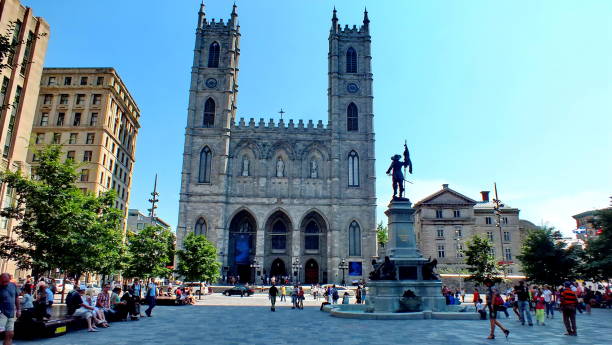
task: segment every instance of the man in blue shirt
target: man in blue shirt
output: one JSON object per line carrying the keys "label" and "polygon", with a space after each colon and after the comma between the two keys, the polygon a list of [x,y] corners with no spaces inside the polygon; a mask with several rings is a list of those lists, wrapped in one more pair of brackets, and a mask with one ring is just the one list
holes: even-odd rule
{"label": "man in blue shirt", "polygon": [[157,288],[153,278],[150,278],[150,281],[147,287],[146,298],[146,303],[148,304],[148,308],[145,310],[145,314],[149,317],[152,317],[151,313],[156,304],[157,290]]}
{"label": "man in blue shirt", "polygon": [[21,314],[19,299],[19,292],[17,286],[10,281],[10,276],[7,272],[0,274],[0,333],[4,331],[4,345],[11,345],[14,332],[14,324],[16,320]]}

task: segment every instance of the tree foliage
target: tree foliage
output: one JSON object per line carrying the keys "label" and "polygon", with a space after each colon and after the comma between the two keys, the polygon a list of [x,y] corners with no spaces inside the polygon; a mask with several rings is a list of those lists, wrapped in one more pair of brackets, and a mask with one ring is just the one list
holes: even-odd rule
{"label": "tree foliage", "polygon": [[471,276],[466,280],[471,280],[484,285],[485,280],[499,281],[500,269],[491,252],[493,245],[485,236],[474,235],[470,240],[466,242],[467,247],[463,252],[466,258],[466,263]]}
{"label": "tree foliage", "polygon": [[214,245],[203,235],[197,235],[190,233],[184,238],[183,249],[177,251],[178,265],[176,272],[188,281],[206,281],[211,282],[217,280],[220,275],[221,264],[217,260],[217,251]]}
{"label": "tree foliage", "polygon": [[582,255],[583,265],[582,263],[581,272],[586,279],[599,280],[606,280],[612,277],[612,208],[601,210],[596,213],[594,226],[603,230],[600,235],[587,241],[585,250]]}
{"label": "tree foliage", "polygon": [[387,243],[388,241],[388,227],[384,226],[382,222],[380,222],[377,226],[376,233],[377,231],[377,240],[379,244],[383,245]]}
{"label": "tree foliage", "polygon": [[172,258],[168,243],[173,242],[174,236],[171,231],[158,225],[149,225],[137,233],[128,231],[127,236],[127,260],[124,275],[127,277],[140,277],[144,278],[155,277],[168,277],[172,271],[168,266],[171,266]]}
{"label": "tree foliage", "polygon": [[561,234],[553,228],[544,227],[529,232],[522,246],[521,253],[517,258],[521,261],[523,271],[530,281],[540,284],[545,284],[555,286],[561,285],[564,281],[575,279],[579,268],[579,257],[580,249],[573,246],[568,248],[566,243],[561,240]]}
{"label": "tree foliage", "polygon": [[0,238],[0,256],[7,259],[15,260],[21,269],[31,269],[36,273],[58,268],[79,275],[85,272],[109,273],[117,270],[122,250],[122,236],[120,228],[121,215],[120,211],[112,207],[116,196],[113,191],[97,196],[84,193],[76,187],[77,174],[76,165],[72,160],[61,161],[61,146],[51,145],[34,152],[39,159],[35,172],[35,178],[30,178],[19,171],[13,172],[7,171],[0,173],[0,182],[5,183],[15,196],[15,201],[0,211],[1,216],[16,220],[18,224],[12,228],[16,236]]}

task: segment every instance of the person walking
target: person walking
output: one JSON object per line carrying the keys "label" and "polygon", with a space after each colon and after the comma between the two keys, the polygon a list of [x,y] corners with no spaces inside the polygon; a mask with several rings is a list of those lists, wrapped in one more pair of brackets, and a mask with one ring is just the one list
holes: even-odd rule
{"label": "person walking", "polygon": [[303,302],[305,298],[305,296],[304,291],[302,286],[299,287],[297,298],[298,300],[298,306],[297,304],[298,309],[303,309]]}
{"label": "person walking", "polygon": [[578,302],[576,294],[571,288],[571,284],[568,280],[564,284],[564,288],[561,294],[561,308],[563,315],[563,321],[566,328],[567,333],[564,335],[573,336],[577,336],[576,317],[576,309]]}
{"label": "person walking", "polygon": [[517,297],[520,316],[521,321],[521,325],[525,325],[525,320],[527,320],[529,326],[533,326],[533,322],[529,308],[529,293],[527,289],[524,284],[524,281],[519,281],[519,285],[515,287],[515,293]]}
{"label": "person walking", "polygon": [[473,303],[476,305],[480,299],[480,295],[478,290],[479,289],[475,288],[473,294]]}
{"label": "person walking", "polygon": [[535,308],[536,314],[536,324],[544,326],[545,324],[545,312],[546,304],[544,299],[543,292],[539,288],[534,297]]}
{"label": "person walking", "polygon": [[361,289],[361,304],[365,304],[366,302],[366,297],[367,293],[365,284],[364,284]]}
{"label": "person walking", "polygon": [[[275,307],[276,299],[278,294],[278,290],[274,284],[272,284],[268,291],[268,293],[271,305],[271,311],[274,312],[275,312]],[[281,300],[282,300],[284,295],[285,294],[281,295]],[[281,290],[285,287],[283,286],[282,285]]]}
{"label": "person walking", "polygon": [[153,278],[150,278],[150,282],[147,287],[146,297],[146,301],[148,305],[148,307],[145,311],[145,313],[148,317],[152,317],[151,313],[153,309],[156,305],[156,301],[158,294],[156,285]]}
{"label": "person walking", "polygon": [[17,287],[14,283],[10,281],[11,276],[7,273],[2,273],[0,276],[0,333],[4,331],[4,345],[11,345],[14,334],[14,324],[17,318],[21,317],[21,306],[19,302],[19,292]]}
{"label": "person walking", "polygon": [[285,285],[282,285],[280,291],[281,289],[281,294],[280,301],[283,302],[281,301],[286,301],[286,289]]}
{"label": "person walking", "polygon": [[549,314],[551,319],[555,318],[554,317],[554,296],[548,285],[546,285],[543,290],[542,293],[544,300],[545,304],[546,318],[549,318]]}
{"label": "person walking", "polygon": [[496,326],[500,328],[507,338],[511,332],[503,326],[500,321],[497,320],[497,315],[499,310],[499,306],[503,305],[503,299],[500,294],[498,290],[494,286],[492,280],[486,280],[484,283],[487,288],[487,299],[486,303],[489,310],[490,328],[490,334],[486,339],[495,339],[495,334],[494,334]]}

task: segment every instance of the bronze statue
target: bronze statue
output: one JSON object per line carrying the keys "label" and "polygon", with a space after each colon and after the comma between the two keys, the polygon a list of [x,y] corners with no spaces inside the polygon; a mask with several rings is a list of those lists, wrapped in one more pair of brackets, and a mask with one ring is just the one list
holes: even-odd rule
{"label": "bronze statue", "polygon": [[[369,276],[370,280],[396,280],[396,267],[394,263],[390,259],[388,256],[385,256],[384,262],[376,266],[375,265],[375,270],[371,272]],[[373,264],[376,262],[373,260]]]}
{"label": "bronze statue", "polygon": [[436,269],[437,265],[437,259],[434,258],[432,262],[431,257],[429,257],[428,261],[422,266],[423,280],[439,280],[439,276],[436,274],[434,270]]}
{"label": "bronze statue", "polygon": [[[397,154],[391,157],[392,162],[389,168],[386,173],[392,177],[393,193],[393,200],[409,200],[404,197],[405,190],[404,185],[405,178],[401,168],[408,167],[408,172],[412,175],[412,164],[410,158],[408,149],[406,143],[404,146],[404,162],[401,161],[401,156]],[[398,198],[397,192],[398,186],[400,191]]]}

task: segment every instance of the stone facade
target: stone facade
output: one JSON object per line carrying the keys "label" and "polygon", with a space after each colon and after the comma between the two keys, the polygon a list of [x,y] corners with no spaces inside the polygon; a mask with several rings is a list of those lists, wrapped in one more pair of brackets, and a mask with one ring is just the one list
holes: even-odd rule
{"label": "stone facade", "polygon": [[[415,225],[418,243],[424,257],[437,258],[439,265],[439,271],[446,273],[461,273],[466,267],[462,250],[466,249],[466,242],[474,235],[486,236],[494,245],[494,255],[498,261],[507,261],[512,262],[507,268],[507,273],[511,275],[521,274],[521,268],[520,263],[516,257],[520,253],[524,232],[528,230],[520,224],[518,209],[505,205],[501,207],[501,236],[500,230],[496,225],[496,219],[493,202],[489,200],[488,192],[482,192],[482,201],[476,201],[453,190],[445,183],[442,189],[415,204]],[[503,251],[501,248],[503,241]]]}
{"label": "stone facade", "polygon": [[[77,186],[96,195],[114,188],[117,194],[115,207],[121,210],[125,220],[129,206],[130,193],[135,157],[136,142],[139,126],[140,110],[122,80],[113,68],[45,68],[40,83],[40,93],[32,130],[32,140],[36,148],[53,143],[61,144],[66,158],[81,163]],[[30,150],[27,161],[36,165],[35,150]]]}
{"label": "stone facade", "polygon": [[[43,18],[34,16],[31,8],[23,6],[18,0],[5,0],[0,2],[0,32],[8,35],[9,43],[14,46],[15,51],[3,57],[1,63],[7,65],[0,70],[0,100],[2,104],[0,111],[0,150],[2,154],[0,161],[0,169],[21,170],[25,175],[30,175],[30,166],[26,159],[28,151],[29,141],[39,90],[39,85],[50,33],[50,28],[48,24]],[[0,217],[0,236],[14,237],[13,229],[17,224],[15,220]],[[8,272],[17,278],[25,276],[25,272],[17,270],[14,262],[6,260],[0,260],[0,272]],[[15,195],[3,184],[0,188],[0,205],[4,207],[9,206],[13,201]]]}
{"label": "stone facade", "polygon": [[[329,38],[328,123],[270,121],[250,119],[236,121],[240,48],[240,29],[235,5],[228,22],[206,19],[203,4],[199,10],[185,140],[177,240],[177,246],[181,247],[183,238],[190,232],[204,234],[217,246],[225,275],[239,275],[241,281],[255,281],[254,276],[293,276],[303,282],[340,282],[344,273],[347,281],[363,279],[371,269],[371,259],[376,253],[375,190],[373,108],[369,23],[366,12],[362,27],[341,28],[334,10]],[[349,273],[338,268],[343,258],[349,263]]]}

